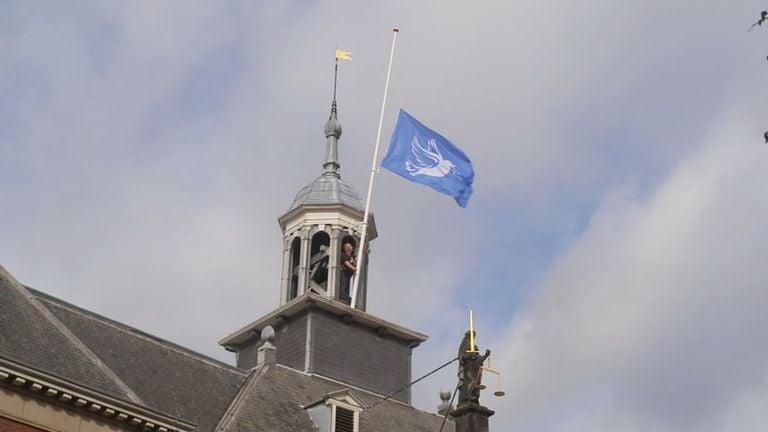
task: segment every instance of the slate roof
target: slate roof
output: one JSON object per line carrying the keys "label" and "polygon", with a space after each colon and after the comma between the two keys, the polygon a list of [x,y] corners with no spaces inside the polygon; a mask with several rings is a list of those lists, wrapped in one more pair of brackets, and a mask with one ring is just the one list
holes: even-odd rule
{"label": "slate roof", "polygon": [[[274,364],[262,365],[251,371],[239,369],[22,285],[0,265],[0,357],[104,395],[197,425],[196,431],[218,431],[217,425],[231,432],[253,432],[268,431],[281,432],[318,431],[304,407],[331,392],[349,388],[344,384]],[[425,432],[438,430],[443,418],[397,401],[389,400],[361,413],[360,432]],[[368,406],[380,400],[381,396],[352,387],[351,392]],[[453,424],[449,420],[444,431],[453,432]]]}
{"label": "slate roof", "polygon": [[19,284],[0,265],[0,356],[13,361],[118,399],[196,424],[201,431],[211,431],[245,380],[247,372],[143,332]]}
{"label": "slate roof", "polygon": [[50,373],[70,382],[79,383],[83,386],[119,399],[130,400],[125,390],[111,377],[92,360],[88,358],[87,354],[57,326],[57,322],[39,302],[4,269],[0,266],[0,356],[35,369]]}
{"label": "slate roof", "polygon": [[[255,382],[243,399],[241,406],[231,421],[222,424],[226,432],[263,431],[286,432],[318,430],[309,415],[303,408],[329,393],[349,388],[347,386],[320,376],[306,374],[281,365],[271,364],[260,367],[262,370],[255,371]],[[368,407],[361,414],[359,431],[364,432],[372,431],[423,432],[437,432],[443,420],[442,416],[422,411],[404,403],[391,400],[372,406],[382,400],[382,396],[354,388],[349,390]],[[447,421],[443,432],[454,432],[453,421]]]}
{"label": "slate roof", "polygon": [[143,401],[144,405],[171,416],[185,419],[198,425],[199,430],[208,431],[214,427],[245,379],[247,372],[132,328],[77,307],[32,289],[28,290],[83,342],[109,368]]}

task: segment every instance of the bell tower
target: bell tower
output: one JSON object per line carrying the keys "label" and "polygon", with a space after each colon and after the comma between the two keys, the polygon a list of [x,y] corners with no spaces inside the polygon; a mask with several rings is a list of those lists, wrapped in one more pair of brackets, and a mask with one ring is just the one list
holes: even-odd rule
{"label": "bell tower", "polygon": [[[321,175],[299,191],[287,212],[277,219],[283,234],[283,257],[280,304],[283,305],[308,292],[341,302],[364,311],[366,307],[369,241],[362,256],[354,258],[358,269],[352,274],[344,269],[342,262],[343,244],[350,243],[356,251],[360,238],[364,209],[358,192],[353,186],[341,179],[338,157],[338,145],[342,132],[338,118],[336,101],[334,97],[329,118],[324,127],[326,142],[326,154]],[[351,297],[352,278],[359,278],[357,305],[350,305]],[[372,214],[369,218],[367,237],[372,240],[378,236]]]}
{"label": "bell tower", "polygon": [[[410,400],[411,364],[413,349],[426,340],[427,336],[372,315],[366,312],[368,264],[368,240],[363,254],[355,259],[356,269],[352,278],[359,277],[356,305],[350,305],[352,280],[342,269],[343,246],[349,241],[354,251],[358,250],[365,208],[356,189],[341,178],[338,156],[338,145],[342,132],[334,96],[329,118],[325,125],[326,151],[320,175],[298,192],[290,207],[278,220],[283,236],[283,255],[280,306],[260,318],[223,338],[218,343],[236,354],[237,367],[247,370],[271,362],[309,374],[328,378],[409,404]],[[369,215],[367,237],[374,240],[377,234],[373,217]]]}

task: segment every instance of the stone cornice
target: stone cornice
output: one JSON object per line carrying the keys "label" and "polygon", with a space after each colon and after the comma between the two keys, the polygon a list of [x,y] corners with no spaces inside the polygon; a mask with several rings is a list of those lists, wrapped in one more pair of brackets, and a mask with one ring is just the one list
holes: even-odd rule
{"label": "stone cornice", "polygon": [[136,406],[59,379],[0,358],[0,386],[58,405],[64,405],[68,408],[88,416],[118,423],[143,432],[186,432],[194,430],[196,425],[161,414],[140,406]]}
{"label": "stone cornice", "polygon": [[[289,225],[296,224],[295,220],[305,218],[309,215],[316,213],[337,213],[345,216],[355,223],[357,231],[361,229],[359,225],[362,220],[364,215],[362,211],[350,207],[344,204],[313,204],[311,205],[303,204],[278,218],[278,222],[282,231],[285,232]],[[368,235],[371,240],[376,238],[378,234],[373,213],[369,214],[368,229]]]}
{"label": "stone cornice", "polygon": [[334,300],[309,292],[294,299],[260,319],[247,325],[219,341],[219,344],[225,347],[238,345],[249,339],[254,333],[259,331],[268,325],[277,325],[280,321],[312,308],[318,308],[335,315],[340,316],[347,321],[361,324],[367,327],[376,329],[381,336],[388,335],[410,342],[413,348],[429,338],[425,335],[389,322]]}

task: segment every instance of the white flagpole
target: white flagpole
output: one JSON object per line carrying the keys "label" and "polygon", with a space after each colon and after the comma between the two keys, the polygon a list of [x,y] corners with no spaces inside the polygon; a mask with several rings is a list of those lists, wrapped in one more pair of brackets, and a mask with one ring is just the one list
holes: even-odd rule
{"label": "white flagpole", "polygon": [[[362,231],[358,249],[357,274],[354,275],[350,306],[356,307],[359,282],[360,278],[361,264],[365,258],[364,252],[368,229],[368,222],[372,192],[374,177],[378,170],[377,164],[378,162],[378,153],[380,144],[383,121],[386,103],[397,36],[399,32],[399,28],[393,28],[393,37],[388,67],[379,121],[377,134],[370,174],[362,227]],[[365,262],[366,267],[368,262]]]}

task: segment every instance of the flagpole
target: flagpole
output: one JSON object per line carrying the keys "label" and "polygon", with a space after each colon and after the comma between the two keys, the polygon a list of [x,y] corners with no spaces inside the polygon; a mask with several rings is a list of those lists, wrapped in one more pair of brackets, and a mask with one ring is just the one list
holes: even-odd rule
{"label": "flagpole", "polygon": [[[380,142],[387,97],[396,43],[396,39],[399,32],[399,28],[394,28],[391,50],[389,60],[380,115],[378,126],[377,135],[372,162],[362,226],[362,230],[358,252],[357,273],[353,279],[353,285],[350,305],[354,308],[356,307],[361,268],[360,264],[366,258],[363,252],[365,251],[365,242],[367,238],[370,207],[374,178],[378,171],[377,165]],[[365,262],[366,267],[368,262]]]}

